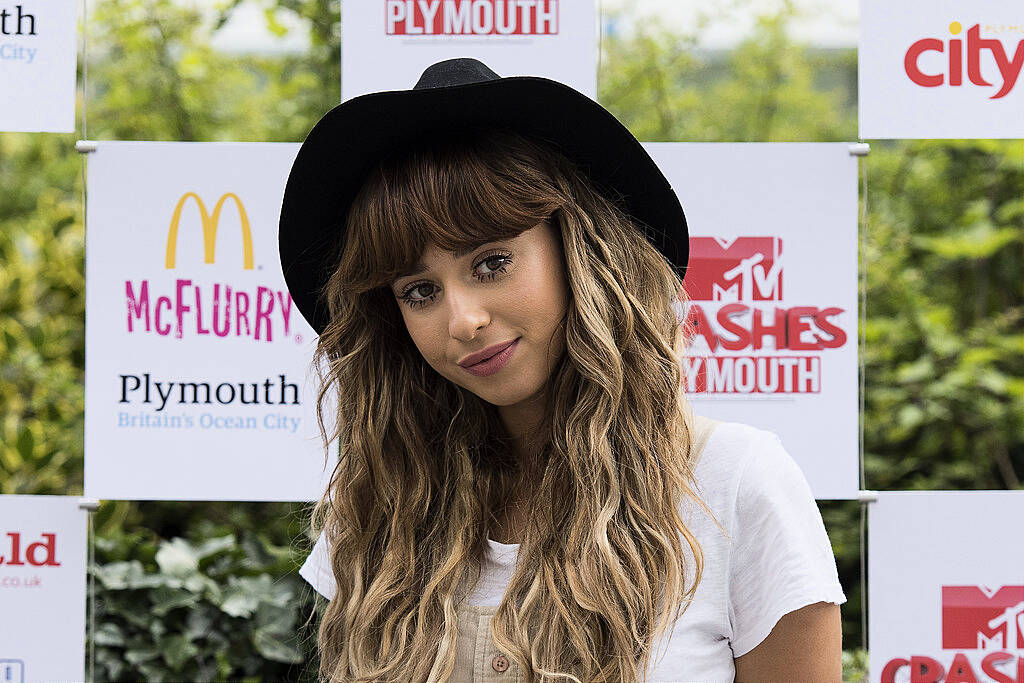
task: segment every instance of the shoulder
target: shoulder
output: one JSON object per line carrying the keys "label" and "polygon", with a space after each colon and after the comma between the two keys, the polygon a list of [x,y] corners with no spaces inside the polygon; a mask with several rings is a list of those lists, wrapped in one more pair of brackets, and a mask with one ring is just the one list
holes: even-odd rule
{"label": "shoulder", "polygon": [[[724,503],[723,497],[732,503],[740,493],[740,484],[748,482],[747,470],[752,468],[756,470],[783,463],[785,469],[796,468],[796,464],[784,449],[778,436],[773,432],[746,424],[734,422],[718,422],[709,436],[695,468],[695,476],[699,490],[705,495],[719,499],[719,503]],[[762,478],[754,476],[755,482]]]}
{"label": "shoulder", "polygon": [[736,423],[721,423],[713,433],[698,468],[719,481],[723,521],[730,536],[726,555],[728,607],[732,634],[730,641],[736,656],[743,655],[764,640],[783,615],[817,602],[845,603],[830,542],[814,497],[802,471],[774,432]]}
{"label": "shoulder", "polygon": [[784,525],[793,524],[821,526],[820,515],[808,481],[797,463],[786,450],[778,435],[771,431],[740,423],[722,421],[714,429],[695,468],[695,481],[698,492],[723,524],[728,535],[734,539],[738,536],[752,543],[758,537],[755,530],[768,531],[767,526],[773,523]]}
{"label": "shoulder", "polygon": [[773,447],[780,443],[778,436],[773,432],[743,423],[722,421],[716,424],[708,440],[700,463],[710,462],[713,466],[734,465],[743,462],[758,450]]}
{"label": "shoulder", "polygon": [[785,452],[777,435],[770,431],[739,422],[711,421],[714,427],[709,436],[705,431],[709,422],[704,418],[698,418],[696,441],[705,440],[694,470],[694,493],[707,508],[703,510],[699,503],[685,497],[683,503],[684,519],[699,538],[705,549],[719,548],[723,557],[728,554],[737,529],[747,510],[756,510],[764,499],[771,496],[768,490],[769,484],[758,470],[766,466],[771,469],[771,462],[789,458]]}
{"label": "shoulder", "polygon": [[768,504],[778,505],[785,501],[804,504],[815,501],[804,473],[784,446],[779,436],[771,431],[740,423],[722,422],[713,432],[697,469],[704,467],[709,476],[728,482],[735,503],[734,509],[741,514],[745,508],[755,510]]}

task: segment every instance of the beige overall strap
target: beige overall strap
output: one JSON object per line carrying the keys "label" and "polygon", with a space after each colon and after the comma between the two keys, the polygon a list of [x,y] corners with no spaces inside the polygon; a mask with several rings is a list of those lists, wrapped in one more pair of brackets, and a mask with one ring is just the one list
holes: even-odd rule
{"label": "beige overall strap", "polygon": [[713,431],[721,422],[707,417],[694,415],[694,436],[691,448],[691,462],[694,467],[699,460],[706,445]]}

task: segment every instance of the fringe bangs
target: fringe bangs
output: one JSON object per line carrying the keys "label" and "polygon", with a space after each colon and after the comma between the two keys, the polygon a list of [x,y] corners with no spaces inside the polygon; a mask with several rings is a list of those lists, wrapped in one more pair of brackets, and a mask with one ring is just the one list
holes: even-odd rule
{"label": "fringe bangs", "polygon": [[345,245],[339,261],[339,279],[353,294],[384,286],[414,268],[429,243],[449,252],[468,249],[486,242],[513,238],[551,216],[565,201],[546,175],[538,173],[537,158],[526,148],[494,132],[473,131],[455,138],[437,139],[383,160],[372,172],[356,197],[347,218]]}

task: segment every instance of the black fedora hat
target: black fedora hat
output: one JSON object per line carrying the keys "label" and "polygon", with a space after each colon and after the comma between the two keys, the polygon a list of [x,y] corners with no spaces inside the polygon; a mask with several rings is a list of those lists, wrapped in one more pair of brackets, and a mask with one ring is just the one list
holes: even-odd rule
{"label": "black fedora hat", "polygon": [[638,141],[612,114],[584,94],[554,80],[529,76],[500,77],[478,60],[460,57],[428,66],[412,90],[376,92],[359,96],[334,107],[313,127],[298,151],[286,184],[279,222],[279,247],[284,279],[298,309],[319,335],[328,325],[328,309],[320,293],[332,270],[350,204],[375,164],[386,155],[437,132],[489,126],[524,133],[547,142],[571,159],[604,195],[614,200],[644,229],[646,235],[682,277],[688,261],[688,233],[683,210],[667,179]]}

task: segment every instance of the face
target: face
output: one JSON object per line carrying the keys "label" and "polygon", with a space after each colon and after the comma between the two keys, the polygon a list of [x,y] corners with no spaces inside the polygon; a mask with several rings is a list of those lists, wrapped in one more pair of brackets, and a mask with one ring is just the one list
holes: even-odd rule
{"label": "face", "polygon": [[[462,254],[439,250],[430,244],[419,261],[423,272],[401,276],[391,284],[410,336],[427,363],[442,376],[496,406],[512,406],[536,396],[544,388],[566,345],[562,323],[567,308],[567,293],[560,238],[551,224],[545,221],[512,239],[488,242]],[[491,353],[510,342],[515,342],[512,347],[477,365],[467,366],[480,351]]]}

